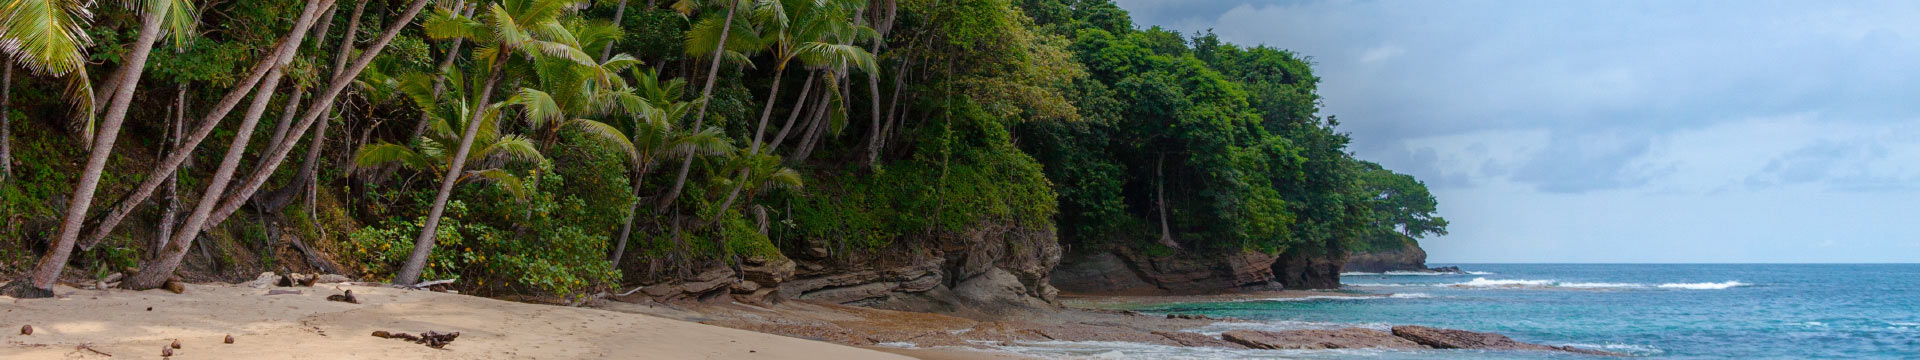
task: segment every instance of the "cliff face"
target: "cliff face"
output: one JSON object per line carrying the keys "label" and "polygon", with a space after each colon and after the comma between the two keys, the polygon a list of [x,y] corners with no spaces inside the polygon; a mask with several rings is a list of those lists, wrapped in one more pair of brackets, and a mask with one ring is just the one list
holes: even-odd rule
{"label": "cliff face", "polygon": [[1343,271],[1356,272],[1418,271],[1428,271],[1426,264],[1427,253],[1415,243],[1407,242],[1402,247],[1350,253],[1346,257]]}

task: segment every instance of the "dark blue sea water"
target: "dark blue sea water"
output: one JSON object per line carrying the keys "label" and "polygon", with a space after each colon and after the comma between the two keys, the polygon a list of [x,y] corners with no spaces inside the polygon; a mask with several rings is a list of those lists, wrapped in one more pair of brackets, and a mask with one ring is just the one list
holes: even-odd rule
{"label": "dark blue sea water", "polygon": [[[1221,325],[1200,332],[1224,331],[1239,328],[1284,329],[1360,326],[1384,329],[1390,325],[1411,324],[1502,333],[1522,341],[1554,345],[1572,345],[1662,359],[1863,358],[1920,359],[1920,264],[1693,265],[1567,264],[1452,264],[1475,273],[1450,275],[1344,274],[1341,293],[1383,295],[1364,299],[1316,298],[1152,305],[1137,311],[1195,313],[1259,320],[1259,324]],[[1205,351],[1112,344],[1051,344],[1039,344],[1023,350],[1028,353],[1133,358],[1592,358],[1565,354],[1447,350],[1399,351]]]}

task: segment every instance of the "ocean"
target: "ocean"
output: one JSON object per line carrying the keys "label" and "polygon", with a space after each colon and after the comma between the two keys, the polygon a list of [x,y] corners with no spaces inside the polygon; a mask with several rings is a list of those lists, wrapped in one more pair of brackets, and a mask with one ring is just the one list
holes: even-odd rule
{"label": "ocean", "polygon": [[[1148,313],[1202,314],[1251,320],[1255,323],[1219,324],[1193,331],[1212,334],[1237,329],[1277,330],[1352,327],[1385,329],[1393,325],[1419,325],[1501,333],[1521,341],[1552,345],[1565,345],[1618,352],[1654,359],[1807,359],[1862,358],[1920,359],[1920,264],[1434,264],[1458,266],[1471,273],[1438,275],[1421,273],[1343,273],[1340,293],[1385,295],[1358,299],[1331,296],[1283,299],[1142,305],[1132,309]],[[1575,359],[1600,357],[1553,353],[1451,350],[1388,351],[1384,350],[1211,350],[1122,343],[1032,343],[1007,348],[1015,352],[1055,357],[1092,358],[1217,359],[1223,358],[1382,359]]]}

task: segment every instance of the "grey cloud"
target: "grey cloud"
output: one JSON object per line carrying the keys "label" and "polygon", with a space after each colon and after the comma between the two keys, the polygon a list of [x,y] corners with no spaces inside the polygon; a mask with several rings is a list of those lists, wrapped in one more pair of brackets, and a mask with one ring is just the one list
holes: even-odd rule
{"label": "grey cloud", "polygon": [[1859,192],[1901,191],[1914,189],[1913,184],[1917,179],[1875,174],[1869,170],[1872,161],[1887,158],[1889,151],[1881,144],[1866,142],[1821,141],[1796,149],[1769,161],[1767,165],[1758,172],[1747,177],[1744,182],[1748,188],[1768,188],[1786,185],[1821,184],[1832,190]]}
{"label": "grey cloud", "polygon": [[1635,187],[1672,172],[1672,167],[1649,166],[1640,160],[1650,151],[1651,141],[1644,136],[1598,135],[1587,133],[1556,133],[1548,146],[1523,165],[1511,176],[1512,180],[1533,185],[1537,190],[1553,193],[1581,193],[1590,191],[1619,189]]}

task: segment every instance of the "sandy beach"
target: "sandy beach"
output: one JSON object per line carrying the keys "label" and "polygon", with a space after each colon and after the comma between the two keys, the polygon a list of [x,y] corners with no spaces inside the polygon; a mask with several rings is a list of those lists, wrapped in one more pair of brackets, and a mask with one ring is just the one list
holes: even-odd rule
{"label": "sandy beach", "polygon": [[[907,359],[899,354],[616,311],[519,303],[463,295],[368,286],[325,284],[313,287],[271,289],[298,290],[300,294],[268,295],[270,289],[223,285],[188,285],[184,295],[158,290],[147,291],[56,289],[63,297],[44,299],[1,298],[0,326],[7,346],[0,348],[0,359],[97,359],[156,358],[174,339],[182,342],[173,359],[608,359]],[[405,341],[370,336],[375,331],[404,332],[460,332],[461,336],[441,350]],[[327,301],[325,297],[351,289],[361,304]],[[25,324],[34,327],[33,335],[21,335],[18,329]],[[233,345],[222,343],[227,334],[237,339]]]}

